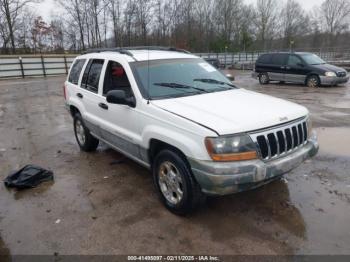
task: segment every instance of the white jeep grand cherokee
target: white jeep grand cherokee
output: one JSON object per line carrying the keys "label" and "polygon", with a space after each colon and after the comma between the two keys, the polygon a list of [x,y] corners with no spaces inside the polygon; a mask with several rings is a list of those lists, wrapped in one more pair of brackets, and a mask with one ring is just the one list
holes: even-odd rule
{"label": "white jeep grand cherokee", "polygon": [[316,155],[318,150],[318,141],[312,129],[308,110],[304,107],[296,104],[236,87],[220,72],[200,58],[182,50],[151,47],[153,48],[130,48],[107,50],[99,50],[80,56],[75,59],[64,87],[66,104],[74,120],[74,130],[78,144],[83,151],[94,151],[102,141],[132,159],[152,170],[154,183],[162,201],[168,209],[177,214],[183,214],[191,210],[202,201],[204,195],[226,195],[255,188],[275,180],[299,165],[305,160]]}

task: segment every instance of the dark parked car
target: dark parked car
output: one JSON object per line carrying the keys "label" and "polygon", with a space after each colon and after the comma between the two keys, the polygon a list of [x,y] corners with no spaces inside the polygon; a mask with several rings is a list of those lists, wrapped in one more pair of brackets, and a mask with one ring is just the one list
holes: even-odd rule
{"label": "dark parked car", "polygon": [[216,68],[219,69],[221,68],[221,64],[219,59],[215,58],[205,58],[204,60]]}
{"label": "dark parked car", "polygon": [[235,79],[235,78],[232,74],[223,72],[221,69],[224,68],[221,64],[219,59],[215,58],[204,58],[204,60],[216,68],[222,71],[225,75],[230,81],[234,81]]}
{"label": "dark parked car", "polygon": [[349,75],[345,69],[328,64],[315,54],[299,52],[297,53],[270,53],[261,55],[258,59],[255,65],[255,69],[252,76],[259,79],[261,85],[267,84],[271,81],[290,82],[304,84],[310,87],[317,87],[322,85],[331,86],[339,84],[347,83],[349,79]]}

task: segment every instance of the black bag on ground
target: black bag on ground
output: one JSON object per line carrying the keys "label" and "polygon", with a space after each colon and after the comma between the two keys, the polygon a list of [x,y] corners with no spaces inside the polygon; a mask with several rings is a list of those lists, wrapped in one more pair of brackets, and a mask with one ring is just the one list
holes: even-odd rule
{"label": "black bag on ground", "polygon": [[53,172],[34,165],[28,165],[18,171],[16,171],[10,174],[4,181],[6,187],[22,189],[29,188],[33,188],[39,185],[40,183],[53,180]]}

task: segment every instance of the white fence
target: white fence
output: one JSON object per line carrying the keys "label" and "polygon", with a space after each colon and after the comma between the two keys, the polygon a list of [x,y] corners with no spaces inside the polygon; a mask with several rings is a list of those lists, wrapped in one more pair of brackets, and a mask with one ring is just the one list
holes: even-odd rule
{"label": "white fence", "polygon": [[25,55],[21,56],[0,56],[0,79],[2,78],[21,77],[19,78],[38,76],[45,76],[43,77],[54,75],[67,74],[69,69],[72,62],[76,56],[74,55],[45,55],[41,56],[29,55]]}
{"label": "white fence", "polygon": [[[254,64],[260,55],[268,52],[242,52],[238,53],[197,53],[197,55],[203,58],[214,58],[219,60],[222,65],[226,67],[231,66],[241,67],[245,65]],[[318,50],[318,51],[314,50],[310,53],[314,53],[320,57],[324,60],[331,63],[350,63],[350,50],[325,51]]]}
{"label": "white fence", "polygon": [[[44,55],[40,56],[34,55],[25,55],[21,56],[0,56],[0,79],[14,77],[21,78],[35,76],[45,76],[67,74],[69,70],[70,66],[76,55]],[[223,67],[233,67],[239,69],[250,69],[257,59],[263,52],[241,52],[239,53],[197,53],[195,54],[203,58],[214,58],[219,59]],[[328,62],[338,64],[350,64],[350,50],[342,50],[340,51],[334,51],[330,52],[318,51],[313,52]]]}

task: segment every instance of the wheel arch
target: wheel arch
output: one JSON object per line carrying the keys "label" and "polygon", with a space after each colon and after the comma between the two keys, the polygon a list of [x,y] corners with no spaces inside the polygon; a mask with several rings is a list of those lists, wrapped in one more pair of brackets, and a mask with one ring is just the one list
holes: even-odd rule
{"label": "wheel arch", "polygon": [[74,117],[78,112],[81,116],[81,113],[79,109],[74,105],[70,105],[69,108],[71,116]]}
{"label": "wheel arch", "polygon": [[188,163],[187,157],[186,156],[184,152],[177,147],[172,145],[168,143],[158,139],[152,138],[149,142],[148,154],[148,158],[151,165],[153,165],[154,160],[157,154],[163,150],[168,149],[177,153]]}
{"label": "wheel arch", "polygon": [[308,74],[307,73],[305,80],[305,85],[307,85],[307,82],[310,77],[315,76],[318,78],[319,83],[321,83],[321,81],[320,74],[316,72],[312,72]]}

